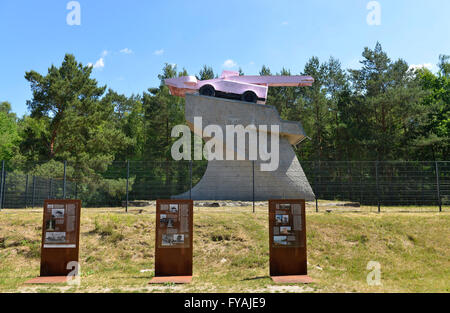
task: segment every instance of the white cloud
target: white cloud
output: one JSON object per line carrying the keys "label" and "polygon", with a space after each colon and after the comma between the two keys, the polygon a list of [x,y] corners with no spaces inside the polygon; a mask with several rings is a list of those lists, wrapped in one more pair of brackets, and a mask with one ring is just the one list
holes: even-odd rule
{"label": "white cloud", "polygon": [[95,64],[89,63],[88,62],[88,66],[93,67],[94,69],[98,68],[102,68],[106,65],[104,63],[104,59],[103,57],[98,60],[97,60]]}
{"label": "white cloud", "polygon": [[157,55],[162,55],[164,53],[164,49],[162,49],[154,51],[154,54]]}
{"label": "white cloud", "polygon": [[429,70],[432,70],[433,66],[433,64],[429,63],[426,63],[422,64],[413,64],[409,66],[409,70],[415,71],[416,70],[425,68]]}
{"label": "white cloud", "polygon": [[107,50],[103,50],[101,54],[102,59],[103,58],[106,57],[109,53],[109,51]]}
{"label": "white cloud", "polygon": [[125,49],[120,50],[120,53],[127,54],[132,54],[133,52],[132,50],[128,48],[123,48]]}
{"label": "white cloud", "polygon": [[280,24],[283,26],[287,26],[288,24],[288,22],[286,21],[284,21]]}
{"label": "white cloud", "polygon": [[232,60],[233,59],[228,59],[223,63],[223,67],[228,68],[232,68],[237,66],[237,63]]}

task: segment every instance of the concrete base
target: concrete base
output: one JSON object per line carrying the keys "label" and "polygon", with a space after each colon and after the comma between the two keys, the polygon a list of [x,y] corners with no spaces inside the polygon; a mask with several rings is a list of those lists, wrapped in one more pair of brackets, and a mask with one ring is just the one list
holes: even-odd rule
{"label": "concrete base", "polygon": [[161,276],[157,277],[153,277],[149,283],[150,284],[163,284],[167,283],[184,284],[188,284],[192,282],[192,276]]}
{"label": "concrete base", "polygon": [[42,276],[31,279],[25,282],[25,284],[52,284],[65,283],[68,281],[68,277],[66,276]]}
{"label": "concrete base", "polygon": [[289,275],[285,276],[271,276],[272,280],[276,283],[282,284],[291,283],[301,283],[306,284],[313,283],[314,281],[312,278],[307,275]]}
{"label": "concrete base", "polygon": [[[274,106],[264,105],[233,100],[194,95],[186,95],[185,113],[188,124],[195,134],[203,136],[202,129],[196,129],[194,123],[194,117],[202,117],[203,128],[209,125],[217,125],[223,128],[225,140],[226,125],[254,125],[259,129],[259,125],[267,125],[269,130],[271,125],[279,125],[280,129],[279,146],[279,161],[278,168],[274,171],[261,171],[261,165],[269,162],[257,159],[254,163],[254,192],[253,188],[253,166],[252,161],[248,160],[248,137],[246,143],[247,147],[245,161],[232,160],[228,161],[209,161],[204,176],[190,191],[171,197],[175,199],[187,199],[191,196],[191,200],[230,200],[253,201],[253,191],[255,201],[265,201],[271,199],[304,199],[309,202],[315,199],[313,191],[296,156],[292,146],[306,138],[300,122],[283,121]],[[224,148],[224,157],[228,148],[235,152],[237,147],[227,147],[225,142],[220,142]],[[203,138],[207,141],[212,138]],[[270,134],[266,137],[270,138]]]}

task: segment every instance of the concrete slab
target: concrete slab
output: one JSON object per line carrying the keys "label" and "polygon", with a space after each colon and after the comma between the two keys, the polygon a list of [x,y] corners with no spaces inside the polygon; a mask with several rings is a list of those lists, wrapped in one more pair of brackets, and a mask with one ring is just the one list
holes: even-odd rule
{"label": "concrete slab", "polygon": [[27,284],[52,284],[65,283],[68,281],[68,277],[66,276],[41,276],[29,280],[24,283]]}
{"label": "concrete slab", "polygon": [[276,283],[282,284],[291,283],[300,283],[307,284],[315,282],[312,278],[307,275],[288,275],[286,276],[271,276],[272,280]]}
{"label": "concrete slab", "polygon": [[167,283],[184,284],[188,284],[192,282],[192,276],[160,276],[156,277],[153,277],[149,283],[150,284],[163,284]]}

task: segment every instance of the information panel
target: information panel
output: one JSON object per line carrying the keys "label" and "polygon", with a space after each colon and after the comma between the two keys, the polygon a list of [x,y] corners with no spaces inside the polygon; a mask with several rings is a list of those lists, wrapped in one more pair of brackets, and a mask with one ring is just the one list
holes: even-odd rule
{"label": "information panel", "polygon": [[192,276],[192,246],[193,240],[193,200],[157,200],[156,207],[156,228],[155,261],[155,276]]}
{"label": "information panel", "polygon": [[41,252],[41,261],[40,276],[65,276],[73,271],[74,266],[71,266],[67,269],[69,263],[74,261],[78,263],[79,251],[79,234],[80,224],[81,200],[45,200],[44,205]]}
{"label": "information panel", "polygon": [[305,200],[299,199],[290,199],[288,200],[269,200],[269,215],[270,273],[271,276],[295,275],[307,275],[306,233],[305,214]]}

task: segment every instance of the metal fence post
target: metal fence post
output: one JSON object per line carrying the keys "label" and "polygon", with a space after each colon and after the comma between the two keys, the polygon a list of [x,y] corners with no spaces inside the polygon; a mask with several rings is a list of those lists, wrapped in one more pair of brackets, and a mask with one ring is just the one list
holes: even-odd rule
{"label": "metal fence post", "polygon": [[193,185],[192,178],[193,180],[192,173],[192,160],[190,160],[189,163],[189,170],[190,184],[189,195],[189,199],[192,200],[192,183]]}
{"label": "metal fence post", "polygon": [[49,183],[49,189],[48,198],[51,199],[52,197],[52,178],[50,178]]}
{"label": "metal fence post", "polygon": [[28,194],[27,196],[28,190],[29,176],[27,173],[26,178],[25,189],[24,200],[25,204],[24,207],[27,208],[28,200],[27,202],[28,198]]}
{"label": "metal fence post", "polygon": [[253,159],[252,164],[252,195],[253,209],[253,213],[255,213],[255,162]]}
{"label": "metal fence post", "polygon": [[32,196],[32,208],[36,207],[35,206],[35,194],[36,180],[36,176],[33,176],[33,181]]}
{"label": "metal fence post", "polygon": [[[318,198],[319,200],[321,196],[320,192],[321,194],[321,181],[322,183],[321,174],[321,162],[319,158],[318,165],[318,185],[319,189],[318,187],[319,193]],[[324,191],[323,198],[326,199],[325,193]],[[319,203],[317,207],[318,209],[319,212]]]}
{"label": "metal fence post", "polygon": [[66,199],[66,170],[67,162],[65,159],[64,164],[63,185],[63,199]]}
{"label": "metal fence post", "polygon": [[440,192],[440,181],[439,166],[437,161],[435,161],[435,167],[436,177],[437,191],[437,195],[439,210],[439,212],[442,212],[442,204]]}
{"label": "metal fence post", "polygon": [[129,160],[127,160],[127,171],[126,188],[126,214],[128,211],[129,194]]}
{"label": "metal fence post", "polygon": [[2,201],[0,205],[0,208],[3,209],[5,208],[6,191],[6,184],[7,172],[6,167],[4,171],[3,182],[3,192]]}
{"label": "metal fence post", "polygon": [[363,170],[362,161],[360,164],[360,175],[359,179],[360,185],[359,183],[360,187],[359,185],[360,191],[360,206],[362,206],[363,198],[363,186],[362,182],[363,174]]}
{"label": "metal fence post", "polygon": [[376,189],[377,195],[378,209],[378,213],[380,213],[381,212],[380,201],[379,187],[378,174],[378,169],[379,161],[376,161],[375,165],[376,181]]}
{"label": "metal fence post", "polygon": [[3,186],[5,178],[5,162],[6,161],[2,160],[2,170],[1,174],[0,189],[0,210],[3,209]]}
{"label": "metal fence post", "polygon": [[[316,209],[316,213],[320,212],[319,211],[318,198],[317,192],[318,194],[319,190],[317,183],[317,179],[318,173],[317,168],[317,163],[318,162],[314,161],[314,167],[315,171],[314,180],[314,184],[316,188],[316,192],[314,192],[315,196]],[[320,160],[319,162],[319,174],[320,172]]]}

